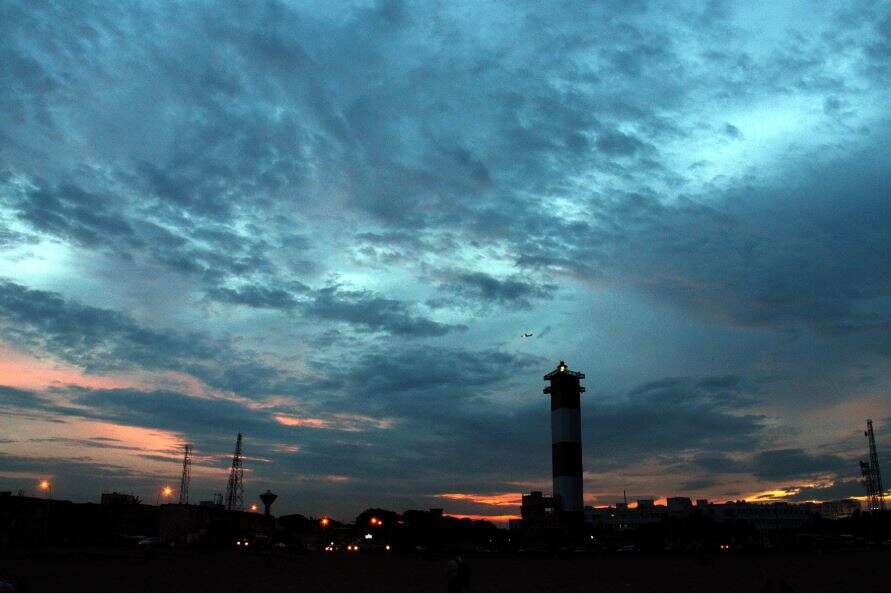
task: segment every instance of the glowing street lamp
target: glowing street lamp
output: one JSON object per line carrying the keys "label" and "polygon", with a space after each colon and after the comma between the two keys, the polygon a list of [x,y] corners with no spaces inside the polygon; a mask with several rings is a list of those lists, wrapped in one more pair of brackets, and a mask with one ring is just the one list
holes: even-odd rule
{"label": "glowing street lamp", "polygon": [[160,498],[163,497],[166,499],[170,497],[173,493],[173,489],[169,486],[165,485],[159,492],[156,501],[156,505],[160,503]]}
{"label": "glowing street lamp", "polygon": [[255,504],[251,504],[250,507],[250,511],[253,512],[257,512],[258,510],[258,506]]}
{"label": "glowing street lamp", "polygon": [[325,517],[322,517],[320,521],[320,525],[324,528],[328,527],[328,526],[330,522],[329,518]]}
{"label": "glowing street lamp", "polygon": [[38,488],[45,493],[47,498],[51,498],[52,492],[52,484],[47,480],[41,480],[38,484]]}

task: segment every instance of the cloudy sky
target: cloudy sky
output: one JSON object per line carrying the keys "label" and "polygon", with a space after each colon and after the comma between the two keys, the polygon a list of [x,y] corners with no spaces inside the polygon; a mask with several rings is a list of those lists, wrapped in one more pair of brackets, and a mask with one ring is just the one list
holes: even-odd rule
{"label": "cloudy sky", "polygon": [[181,443],[194,443],[193,500],[223,491],[236,433],[245,433],[247,500],[269,487],[280,494],[276,510],[350,518],[366,507],[443,507],[450,513],[503,518],[516,513],[520,491],[550,490],[549,410],[541,377],[561,359],[587,374],[582,414],[586,504],[603,505],[622,497],[665,497],[828,499],[863,494],[857,480],[866,417],[875,419],[881,455],[891,464],[891,7],[888,2],[578,2],[292,3],[2,2],[0,14],[0,487],[34,492],[37,479],[51,478],[57,497],[95,501],[103,489],[134,492],[153,502],[160,484],[178,485]]}

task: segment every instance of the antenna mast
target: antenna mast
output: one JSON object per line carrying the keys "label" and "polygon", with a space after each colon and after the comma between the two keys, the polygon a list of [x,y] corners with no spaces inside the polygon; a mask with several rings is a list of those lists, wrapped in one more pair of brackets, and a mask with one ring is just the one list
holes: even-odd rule
{"label": "antenna mast", "polygon": [[243,459],[242,450],[242,434],[238,432],[227,488],[227,493],[226,508],[229,510],[244,510],[243,493],[243,470],[242,463]]}
{"label": "antenna mast", "polygon": [[872,511],[880,511],[885,509],[884,492],[881,476],[873,428],[872,419],[867,419],[867,430],[864,434],[867,439],[869,458],[868,462],[861,461],[860,464],[864,484],[867,490],[867,510]]}
{"label": "antenna mast", "polygon": [[192,446],[191,444],[184,444],[184,455],[179,497],[179,504],[189,505],[189,489],[191,476]]}

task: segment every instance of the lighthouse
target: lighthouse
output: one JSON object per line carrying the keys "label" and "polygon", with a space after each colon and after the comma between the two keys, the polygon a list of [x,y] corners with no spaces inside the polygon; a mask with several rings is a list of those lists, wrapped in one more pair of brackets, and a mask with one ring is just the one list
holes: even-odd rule
{"label": "lighthouse", "polygon": [[560,502],[563,519],[567,521],[582,520],[583,506],[582,461],[580,406],[580,397],[585,388],[580,385],[580,380],[586,378],[583,373],[570,370],[564,361],[560,361],[555,369],[542,378],[551,384],[542,391],[550,395],[551,413],[553,494]]}

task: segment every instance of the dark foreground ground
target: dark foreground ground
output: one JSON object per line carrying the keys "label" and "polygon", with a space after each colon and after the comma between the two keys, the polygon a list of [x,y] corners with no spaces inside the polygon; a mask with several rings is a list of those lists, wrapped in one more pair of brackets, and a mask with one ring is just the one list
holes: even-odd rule
{"label": "dark foreground ground", "polygon": [[[24,591],[258,591],[445,591],[447,557],[433,560],[394,554],[326,554],[290,555],[226,550],[156,550],[148,557],[139,549],[40,549],[4,551],[0,557],[0,580],[11,580]],[[695,554],[617,554],[564,558],[516,555],[464,556],[471,571],[471,590],[479,591],[888,591],[891,587],[891,550],[880,550],[813,553],[724,553],[705,558]]]}

